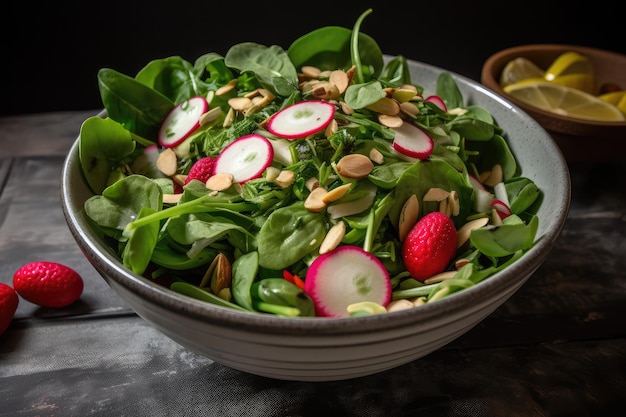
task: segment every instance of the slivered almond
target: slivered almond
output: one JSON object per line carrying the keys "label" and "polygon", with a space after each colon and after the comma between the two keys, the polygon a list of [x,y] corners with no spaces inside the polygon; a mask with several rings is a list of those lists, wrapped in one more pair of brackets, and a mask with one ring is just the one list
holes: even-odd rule
{"label": "slivered almond", "polygon": [[353,114],[354,112],[354,110],[346,103],[342,101],[340,102],[340,106],[344,114],[349,115]]}
{"label": "slivered almond", "polygon": [[265,176],[266,180],[270,181],[274,181],[279,175],[282,171],[280,169],[276,167],[271,166],[265,169]]}
{"label": "slivered almond", "polygon": [[167,148],[160,152],[156,161],[156,165],[159,170],[166,176],[170,177],[176,174],[177,168],[177,158],[175,152],[171,148]]}
{"label": "slivered almond", "polygon": [[408,198],[404,204],[400,214],[398,227],[399,231],[399,240],[403,242],[409,232],[413,227],[416,223],[419,215],[419,202],[416,195],[414,194]]}
{"label": "slivered almond", "polygon": [[348,178],[360,179],[368,176],[374,168],[373,163],[367,156],[360,154],[350,154],[341,158],[337,163],[336,167],[339,175]]}
{"label": "slivered almond", "polygon": [[322,254],[329,252],[336,248],[342,240],[345,235],[345,231],[346,229],[344,221],[340,221],[334,225],[330,228],[320,246],[319,253]]}
{"label": "slivered almond", "polygon": [[176,174],[171,177],[173,181],[182,186],[185,184],[185,179],[186,181],[187,175],[185,174]]}
{"label": "slivered almond", "polygon": [[319,186],[319,181],[317,178],[313,177],[310,177],[305,183],[306,188],[310,191],[311,191]]}
{"label": "slivered almond", "polygon": [[331,136],[338,131],[338,124],[336,120],[334,119],[333,118],[326,128],[325,133],[325,137],[329,137]]}
{"label": "slivered almond", "polygon": [[351,183],[347,183],[333,189],[329,191],[322,197],[322,201],[327,204],[336,201],[345,195],[351,187],[352,185]]}

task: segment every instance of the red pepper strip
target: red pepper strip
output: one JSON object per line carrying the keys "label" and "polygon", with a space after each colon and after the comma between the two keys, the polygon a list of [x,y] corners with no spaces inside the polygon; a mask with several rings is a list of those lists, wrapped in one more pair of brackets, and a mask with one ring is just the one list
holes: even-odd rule
{"label": "red pepper strip", "polygon": [[294,275],[289,272],[290,271],[284,270],[283,271],[283,278],[289,282],[292,283],[294,283]]}
{"label": "red pepper strip", "polygon": [[293,283],[299,287],[300,289],[304,290],[305,285],[303,280],[296,274],[294,274],[293,277]]}

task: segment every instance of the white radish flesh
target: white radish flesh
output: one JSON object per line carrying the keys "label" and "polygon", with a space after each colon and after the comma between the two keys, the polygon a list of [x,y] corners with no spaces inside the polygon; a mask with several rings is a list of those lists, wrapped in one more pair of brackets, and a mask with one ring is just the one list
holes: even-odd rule
{"label": "white radish flesh", "polygon": [[265,170],[272,163],[274,151],[272,146],[268,139],[258,134],[250,134],[239,138],[230,144],[221,151],[216,160],[214,170],[215,174],[228,173],[232,174],[235,182],[242,183],[252,179],[259,178]]}
{"label": "white radish flesh", "polygon": [[317,316],[330,317],[349,317],[348,306],[363,302],[373,302],[385,307],[391,301],[391,282],[387,271],[380,261],[376,257],[357,246],[346,245],[339,247],[316,258],[311,264],[307,272],[305,282],[305,292],[310,296],[314,303]]}
{"label": "white radish flesh", "polygon": [[335,111],[335,106],[323,100],[309,100],[296,103],[283,109],[272,116],[268,122],[267,129],[273,134],[279,137],[287,139],[294,139],[303,138],[316,133],[323,131],[333,118]]}
{"label": "white radish flesh", "polygon": [[200,119],[202,115],[208,111],[209,106],[207,100],[203,97],[197,96],[183,102],[172,109],[163,122],[158,133],[158,143],[162,146],[168,148],[174,147],[181,143],[195,131],[200,125]]}

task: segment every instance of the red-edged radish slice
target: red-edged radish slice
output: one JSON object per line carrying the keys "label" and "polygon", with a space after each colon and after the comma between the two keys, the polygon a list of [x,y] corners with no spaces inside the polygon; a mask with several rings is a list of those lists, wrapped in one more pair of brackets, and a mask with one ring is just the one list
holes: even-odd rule
{"label": "red-edged radish slice", "polygon": [[200,125],[200,119],[202,115],[208,111],[209,105],[206,99],[200,96],[195,96],[175,106],[165,118],[158,133],[158,143],[162,146],[168,148],[174,147],[181,143],[195,131]]}
{"label": "red-edged radish slice", "polygon": [[305,281],[305,292],[310,296],[314,303],[317,316],[326,317],[349,317],[348,306],[362,302],[374,302],[386,308],[391,299],[391,283],[388,272],[381,262],[372,254],[357,246],[346,245],[338,247],[331,251],[317,257],[311,264],[307,271]]}
{"label": "red-edged radish slice", "polygon": [[235,182],[242,183],[252,179],[258,178],[262,175],[266,168],[270,166],[273,160],[274,151],[272,146],[268,139],[263,136],[256,134],[250,134],[239,138],[224,148],[217,157],[214,168],[214,174],[228,173],[232,174]]}
{"label": "red-edged radish slice", "polygon": [[432,153],[434,146],[434,142],[430,135],[414,124],[407,122],[403,122],[402,126],[392,129],[395,133],[392,145],[395,150],[404,155],[422,160],[426,158]]}
{"label": "red-edged radish slice", "polygon": [[511,211],[508,205],[502,201],[497,199],[494,199],[491,204],[492,207],[496,209],[497,214],[499,215],[500,219],[504,219],[509,216],[511,215]]}
{"label": "red-edged radish slice", "polygon": [[432,95],[427,97],[424,101],[425,103],[428,102],[435,104],[438,108],[445,112],[448,112],[447,107],[445,103],[442,98],[436,95]]}
{"label": "red-edged radish slice", "polygon": [[325,101],[319,100],[308,100],[296,103],[281,110],[273,115],[269,120],[267,124],[267,129],[273,134],[279,137],[287,139],[296,139],[306,137],[324,130],[331,121],[335,112],[335,106]]}

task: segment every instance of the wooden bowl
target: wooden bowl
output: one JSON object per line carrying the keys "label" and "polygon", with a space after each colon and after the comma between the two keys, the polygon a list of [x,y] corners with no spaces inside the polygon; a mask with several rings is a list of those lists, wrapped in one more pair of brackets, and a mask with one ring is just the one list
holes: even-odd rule
{"label": "wooden bowl", "polygon": [[518,100],[505,92],[499,83],[501,73],[508,62],[518,57],[524,57],[535,63],[538,67],[545,70],[561,54],[568,51],[574,51],[586,56],[590,59],[594,67],[597,88],[607,83],[615,84],[626,91],[626,55],[605,50],[581,46],[562,44],[532,44],[518,46],[499,51],[488,58],[483,65],[481,75],[481,83],[525,111],[545,128],[557,143],[568,161],[594,161],[617,160],[623,158],[623,152],[626,148],[626,122],[607,122],[586,120],[569,117],[546,111]]}

